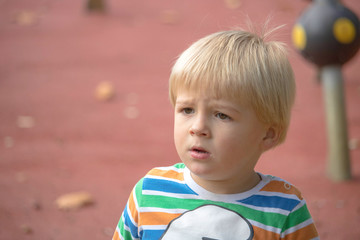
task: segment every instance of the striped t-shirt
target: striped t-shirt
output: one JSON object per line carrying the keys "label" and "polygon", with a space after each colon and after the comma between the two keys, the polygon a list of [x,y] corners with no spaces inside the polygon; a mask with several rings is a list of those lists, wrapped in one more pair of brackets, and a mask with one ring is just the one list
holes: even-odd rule
{"label": "striped t-shirt", "polygon": [[307,208],[306,203],[297,189],[282,179],[268,175],[260,174],[262,180],[259,184],[247,192],[236,194],[215,194],[206,190],[197,184],[192,178],[189,171],[184,164],[180,163],[170,167],[154,168],[143,178],[137,183],[132,192],[114,233],[113,240],[144,239],[198,240],[253,239],[289,239],[294,240],[319,239],[314,223]]}

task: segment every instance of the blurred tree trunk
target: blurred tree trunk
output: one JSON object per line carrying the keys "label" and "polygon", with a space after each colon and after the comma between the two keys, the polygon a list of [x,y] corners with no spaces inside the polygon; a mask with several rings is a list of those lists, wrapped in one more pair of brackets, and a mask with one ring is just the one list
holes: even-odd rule
{"label": "blurred tree trunk", "polygon": [[87,10],[92,11],[97,11],[101,12],[105,11],[105,0],[87,0]]}

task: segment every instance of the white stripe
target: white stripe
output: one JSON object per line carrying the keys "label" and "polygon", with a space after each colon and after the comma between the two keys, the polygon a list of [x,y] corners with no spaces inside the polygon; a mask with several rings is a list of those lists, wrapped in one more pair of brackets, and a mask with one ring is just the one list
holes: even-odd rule
{"label": "white stripe", "polygon": [[271,226],[265,225],[259,222],[249,219],[247,220],[253,225],[257,227],[261,228],[265,230],[279,234],[281,233],[281,229],[280,228],[276,228]]}
{"label": "white stripe", "polygon": [[139,232],[141,232],[145,230],[164,230],[166,229],[168,225],[141,225],[139,229]]}
{"label": "white stripe", "polygon": [[250,209],[259,211],[267,213],[277,213],[283,215],[288,216],[290,212],[289,210],[286,210],[279,208],[268,207],[258,206],[253,205],[240,202],[236,201],[232,200],[234,201],[228,201],[228,203],[239,205],[240,205],[244,207],[250,208]]}
{"label": "white stripe", "polygon": [[266,196],[277,196],[279,197],[291,199],[301,201],[297,195],[293,194],[288,194],[279,192],[265,191],[259,191],[259,192],[255,194],[257,195]]}
{"label": "white stripe", "polygon": [[120,240],[124,240],[123,236],[121,235],[119,227],[117,225],[116,229],[116,233],[117,232],[120,239]]}
{"label": "white stripe", "polygon": [[142,228],[142,230],[164,230],[166,229],[168,225],[143,225]]}
{"label": "white stripe", "polygon": [[200,197],[196,195],[192,194],[183,194],[171,193],[159,191],[149,190],[143,190],[142,194],[145,195],[154,195],[170,197],[182,199],[200,199]]}
{"label": "white stripe", "polygon": [[[124,229],[129,232],[132,238],[132,239],[136,240],[134,239],[138,239],[140,238],[135,238],[131,233],[130,228],[126,225],[124,225]],[[118,231],[119,233],[119,235],[121,239],[122,240],[126,239],[120,234],[120,230]]]}
{"label": "white stripe", "polygon": [[250,208],[250,209],[259,211],[267,213],[277,213],[286,216],[288,216],[291,211],[282,209],[281,208],[267,207],[253,205],[244,203],[234,200],[230,201],[227,201],[227,203],[235,204],[236,205],[240,205],[244,207]]}
{"label": "white stripe", "polygon": [[186,209],[167,209],[163,208],[149,207],[142,207],[138,210],[141,212],[159,212],[175,214],[181,214],[185,212],[185,211],[189,211]]}
{"label": "white stripe", "polygon": [[260,207],[252,205],[240,203],[241,204],[237,203],[238,205],[242,205],[248,208],[259,211],[267,213],[276,213],[287,216],[289,215],[290,211],[279,208],[264,207]]}
{"label": "white stripe", "polygon": [[125,230],[130,232],[130,228],[128,226],[124,224],[124,228]]}
{"label": "white stripe", "polygon": [[270,180],[273,180],[281,182],[287,183],[291,185],[293,185],[291,183],[279,177],[270,175],[266,175],[272,179]]}
{"label": "white stripe", "polygon": [[[134,220],[132,216],[132,214],[129,208],[129,202],[127,205],[127,211],[130,219],[133,224],[137,227],[138,227],[138,225]],[[135,188],[134,187],[133,194],[134,204],[137,211],[138,211],[139,208],[135,192]]]}
{"label": "white stripe", "polygon": [[296,231],[305,227],[313,223],[313,219],[309,218],[311,219],[308,219],[308,220],[297,225],[288,229],[281,234],[281,237],[283,237],[289,234],[296,232]]}
{"label": "white stripe", "polygon": [[304,201],[303,199],[292,211],[293,212],[304,206],[306,203],[305,199]]}
{"label": "white stripe", "polygon": [[[129,203],[127,206],[128,217],[129,215],[130,220],[134,226],[135,225],[137,228],[138,226],[138,225],[134,220],[132,216],[131,212],[129,208]],[[124,219],[125,221],[125,218]]]}

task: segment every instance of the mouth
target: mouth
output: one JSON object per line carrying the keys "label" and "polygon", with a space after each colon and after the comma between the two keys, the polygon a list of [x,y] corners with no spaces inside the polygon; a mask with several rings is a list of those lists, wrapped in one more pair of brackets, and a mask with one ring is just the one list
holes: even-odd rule
{"label": "mouth", "polygon": [[206,153],[208,152],[204,149],[200,147],[194,147],[190,150],[193,151],[201,153]]}
{"label": "mouth", "polygon": [[205,159],[209,158],[211,154],[209,153],[211,152],[209,152],[203,148],[199,147],[193,147],[190,149],[190,153],[191,157],[195,158],[196,159]]}

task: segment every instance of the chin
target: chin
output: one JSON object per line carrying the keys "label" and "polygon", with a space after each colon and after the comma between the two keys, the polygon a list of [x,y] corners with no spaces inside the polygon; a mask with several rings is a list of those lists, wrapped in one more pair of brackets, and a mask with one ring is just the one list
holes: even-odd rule
{"label": "chin", "polygon": [[187,166],[191,173],[195,174],[197,176],[202,178],[207,179],[214,173],[213,170],[215,169],[207,167],[206,165],[192,162],[193,163],[187,164],[185,163],[186,167]]}

